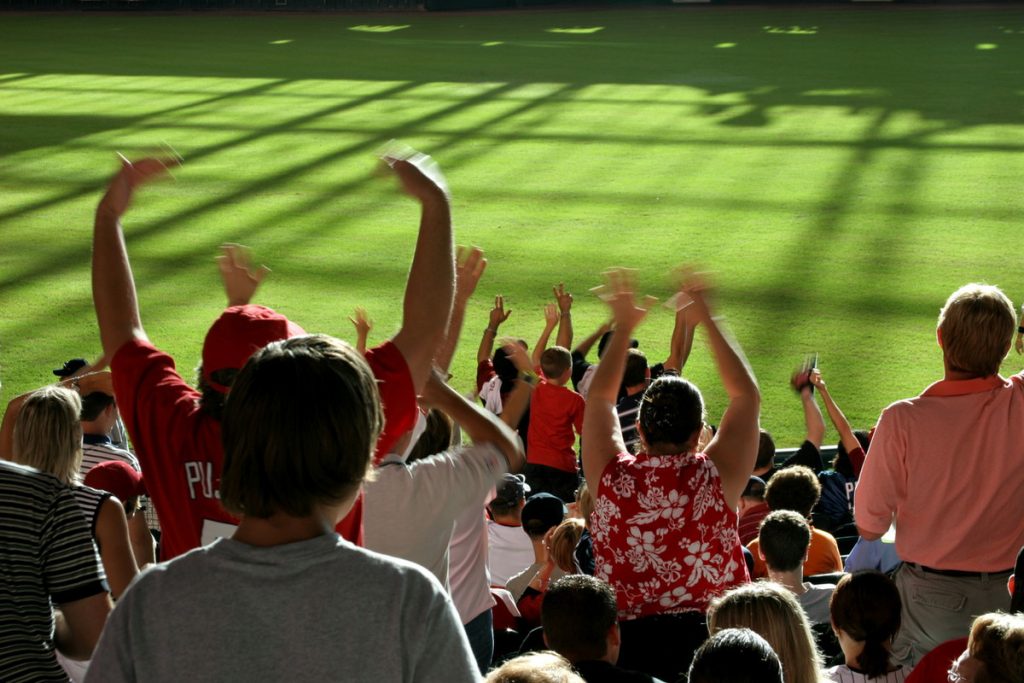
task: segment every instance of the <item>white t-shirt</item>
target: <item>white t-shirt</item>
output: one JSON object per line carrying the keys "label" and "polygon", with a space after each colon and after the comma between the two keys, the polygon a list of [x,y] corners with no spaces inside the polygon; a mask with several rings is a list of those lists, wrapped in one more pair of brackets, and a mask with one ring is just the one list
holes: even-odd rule
{"label": "white t-shirt", "polygon": [[507,526],[489,519],[487,526],[489,547],[488,552],[488,564],[490,575],[491,585],[505,587],[508,580],[534,563],[535,555],[532,543],[529,537],[521,526]]}
{"label": "white t-shirt", "polygon": [[487,565],[488,559],[488,539],[483,502],[478,506],[469,506],[456,520],[449,550],[449,576],[451,597],[464,625],[496,604],[490,593],[490,582]]}
{"label": "white t-shirt", "polygon": [[509,468],[503,453],[490,443],[468,447],[461,447],[417,461],[409,465],[397,463],[383,465],[376,470],[376,479],[364,485],[364,545],[368,549],[419,564],[435,575],[446,589],[450,591],[449,572],[449,548],[455,520],[470,506],[477,507],[489,491]]}
{"label": "white t-shirt", "polygon": [[828,669],[827,674],[830,680],[836,683],[903,683],[906,679],[906,675],[903,667],[879,677],[873,678],[868,678],[865,674],[853,671],[847,665],[839,665]]}

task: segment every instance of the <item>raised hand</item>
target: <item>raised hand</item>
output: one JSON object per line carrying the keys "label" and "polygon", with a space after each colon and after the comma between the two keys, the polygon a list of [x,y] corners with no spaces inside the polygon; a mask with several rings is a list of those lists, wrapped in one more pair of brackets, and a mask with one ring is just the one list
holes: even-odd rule
{"label": "raised hand", "polygon": [[817,389],[822,389],[826,388],[826,384],[819,369],[815,368],[810,369],[809,379],[810,383],[814,385]]}
{"label": "raised hand", "polygon": [[125,213],[130,205],[135,191],[138,187],[152,180],[166,175],[169,168],[180,165],[182,159],[176,158],[146,158],[133,162],[118,154],[121,161],[121,167],[117,174],[111,179],[106,192],[97,209],[98,214],[117,219]]}
{"label": "raised hand", "polygon": [[573,297],[572,294],[566,291],[563,283],[559,283],[557,286],[553,287],[553,293],[557,301],[559,311],[563,314],[570,312],[573,301]]}
{"label": "raised hand", "polygon": [[235,306],[248,304],[266,275],[270,272],[269,268],[263,265],[253,271],[250,250],[242,245],[234,244],[226,244],[221,246],[221,255],[216,258],[228,301],[228,306]]}
{"label": "raised hand", "polygon": [[441,200],[446,202],[449,195],[447,183],[437,163],[428,155],[419,152],[408,146],[395,143],[381,155],[381,159],[393,170],[398,177],[405,193],[423,202]]}
{"label": "raised hand", "polygon": [[679,270],[681,277],[680,291],[688,296],[692,301],[692,310],[698,322],[705,322],[712,317],[710,299],[713,293],[713,288],[705,273],[698,272],[689,267],[683,267]]}
{"label": "raised hand", "polygon": [[605,272],[607,283],[602,297],[612,310],[612,319],[616,329],[628,333],[637,327],[646,316],[650,308],[655,305],[656,301],[654,297],[647,296],[638,303],[635,298],[635,284],[632,271],[625,269],[613,269]]}
{"label": "raised hand", "polygon": [[367,316],[365,309],[361,307],[354,308],[354,315],[349,317],[350,322],[354,325],[357,336],[365,338],[373,328],[372,322]]}
{"label": "raised hand", "polygon": [[544,311],[545,323],[549,329],[553,329],[558,323],[560,316],[558,307],[554,303],[549,303],[545,305]]}
{"label": "raised hand", "polygon": [[456,253],[456,298],[466,302],[470,299],[487,266],[487,260],[483,255],[483,251],[478,247],[474,246],[470,248],[459,246]]}
{"label": "raised hand", "polygon": [[500,325],[507,320],[511,313],[511,309],[507,311],[504,308],[504,300],[502,295],[495,296],[495,304],[489,314],[489,327],[496,331]]}
{"label": "raised hand", "polygon": [[503,350],[505,351],[508,358],[519,371],[523,373],[530,374],[534,373],[529,356],[524,348],[517,342],[513,340],[505,340],[502,345]]}

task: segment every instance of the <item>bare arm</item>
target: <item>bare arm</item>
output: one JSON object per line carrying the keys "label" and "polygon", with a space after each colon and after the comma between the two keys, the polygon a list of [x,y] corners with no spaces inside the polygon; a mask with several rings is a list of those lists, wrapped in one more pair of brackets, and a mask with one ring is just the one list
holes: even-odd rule
{"label": "bare arm", "polygon": [[805,419],[806,429],[806,440],[813,444],[816,448],[820,448],[824,438],[825,430],[825,425],[824,420],[810,387],[805,387],[800,390],[800,395]]}
{"label": "bare arm", "polygon": [[608,302],[612,309],[615,326],[609,343],[591,381],[584,414],[582,441],[582,454],[583,466],[589,490],[596,498],[601,477],[605,468],[618,454],[626,452],[616,408],[617,399],[625,368],[626,358],[633,331],[642,322],[651,304],[651,300],[646,300],[639,305],[635,302],[632,282],[625,271],[613,271],[608,275],[613,294]]}
{"label": "bare arm", "polygon": [[132,339],[146,339],[139,312],[136,291],[120,221],[130,204],[136,189],[147,181],[164,175],[168,167],[176,165],[177,161],[148,158],[132,163],[124,160],[121,169],[113,178],[98,206],[95,217],[92,262],[92,283],[93,297],[105,357],[111,358],[122,345]]}
{"label": "bare arm", "polygon": [[504,308],[504,300],[502,295],[496,295],[494,306],[489,314],[488,327],[484,330],[480,345],[478,350],[477,359],[478,364],[483,362],[489,359],[493,351],[493,345],[498,333],[501,324],[507,320],[511,313],[511,308],[507,312]]}
{"label": "bare arm", "polygon": [[0,459],[11,461],[14,459],[13,446],[13,440],[14,428],[23,403],[32,392],[28,392],[14,398],[8,403],[0,428]]}
{"label": "bare arm", "polygon": [[860,443],[857,439],[846,417],[832,397],[819,370],[815,369],[811,371],[810,380],[819,391],[831,421],[839,434],[841,442],[848,453],[860,447]]}
{"label": "bare arm", "polygon": [[486,268],[487,260],[479,247],[466,248],[461,246],[457,249],[456,282],[455,296],[452,312],[444,342],[435,357],[435,363],[445,374],[449,372],[453,356],[462,330],[466,308]]}
{"label": "bare arm", "polygon": [[728,336],[717,318],[712,315],[706,296],[709,288],[699,276],[691,274],[684,285],[684,291],[695,301],[692,307],[698,323],[704,326],[723,386],[728,396],[729,402],[716,435],[705,451],[715,464],[721,477],[726,503],[735,508],[754,468],[759,441],[759,418],[760,396],[756,381],[738,344]]}
{"label": "bare arm", "polygon": [[133,555],[140,570],[156,562],[156,545],[155,540],[148,526],[145,516],[141,511],[137,510],[127,521],[129,534]]}
{"label": "bare arm", "polygon": [[436,163],[428,156],[412,152],[403,158],[388,158],[388,162],[399,178],[406,193],[421,203],[421,218],[417,241],[404,296],[402,325],[392,340],[408,364],[417,393],[421,392],[432,371],[434,356],[442,341],[447,330],[454,296],[454,261],[451,216],[447,187]]}
{"label": "bare arm", "polygon": [[547,347],[550,335],[559,321],[559,314],[555,304],[546,304],[544,310],[545,324],[532,353],[532,359],[533,367],[540,367],[541,363],[541,358]]}
{"label": "bare arm", "polygon": [[372,322],[367,316],[365,309],[361,307],[354,308],[354,314],[349,319],[355,328],[357,337],[356,343],[356,347],[360,354],[366,354],[368,336],[373,327]]}
{"label": "bare arm", "polygon": [[236,244],[226,244],[221,247],[222,254],[216,258],[221,275],[229,307],[249,304],[260,284],[270,270],[264,265],[254,270],[251,264],[251,254],[247,247]]}
{"label": "bare arm", "polygon": [[447,414],[456,422],[475,444],[491,444],[503,453],[508,463],[510,471],[519,471],[526,460],[518,437],[514,430],[499,418],[475,403],[469,401],[445,383],[437,373],[432,373],[424,389],[422,397],[423,401]]}
{"label": "bare arm", "polygon": [[60,652],[71,659],[82,660],[90,658],[112,608],[109,595],[104,592],[83,599],[64,603],[55,612],[55,645]]}
{"label": "bare arm", "polygon": [[578,344],[573,351],[577,353],[582,357],[585,358],[595,343],[607,332],[611,329],[611,321],[606,321],[593,333]]}
{"label": "bare arm", "polygon": [[111,595],[115,600],[121,596],[138,571],[138,567],[132,551],[127,522],[123,506],[116,498],[110,497],[102,503],[98,515],[95,533],[101,558],[111,591]]}
{"label": "bare arm", "polygon": [[571,313],[571,307],[573,302],[573,298],[572,294],[566,291],[562,282],[552,289],[558,305],[559,315],[558,329],[556,340],[557,345],[567,349],[571,349],[574,334]]}
{"label": "bare arm", "polygon": [[691,316],[687,311],[689,306],[676,310],[674,325],[670,345],[670,353],[664,364],[665,370],[675,370],[681,374],[691,352],[696,324],[695,316]]}

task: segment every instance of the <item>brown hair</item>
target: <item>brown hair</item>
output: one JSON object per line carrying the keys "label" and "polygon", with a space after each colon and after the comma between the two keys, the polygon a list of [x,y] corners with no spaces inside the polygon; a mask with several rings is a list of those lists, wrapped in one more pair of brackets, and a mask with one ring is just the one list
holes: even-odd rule
{"label": "brown hair", "polygon": [[1003,292],[996,287],[984,284],[972,283],[963,286],[949,297],[939,315],[938,324],[944,356],[949,369],[978,376],[986,376],[996,374],[1010,347],[1016,321],[1013,305]]}
{"label": "brown hair", "polygon": [[967,652],[982,664],[975,677],[976,683],[1018,683],[1024,679],[1024,614],[1015,614],[989,613],[977,617],[971,627]]}
{"label": "brown hair", "polygon": [[15,462],[32,467],[55,476],[66,484],[77,483],[82,457],[82,430],[79,417],[81,412],[81,400],[77,392],[58,386],[48,386],[31,393],[24,402],[16,419],[13,436],[13,457]]}
{"label": "brown hair", "polygon": [[336,505],[353,496],[367,476],[372,454],[384,420],[375,379],[363,356],[345,342],[325,335],[309,335],[271,343],[252,356],[233,383],[225,405],[223,420],[224,467],[220,487],[222,505],[233,513],[264,519],[280,512],[296,517],[309,516],[317,505]]}
{"label": "brown hair", "polygon": [[572,360],[571,353],[563,347],[559,346],[553,346],[545,349],[541,356],[541,368],[546,378],[556,380],[562,376],[572,365]]}
{"label": "brown hair", "polygon": [[759,550],[764,556],[766,565],[772,570],[784,572],[793,571],[802,567],[810,545],[811,533],[808,523],[804,517],[796,512],[788,510],[778,510],[770,513],[762,520],[759,531]]}
{"label": "brown hair", "polygon": [[702,428],[705,415],[703,399],[698,388],[688,381],[673,375],[662,375],[653,382],[644,393],[639,410],[638,425],[648,450],[658,445],[669,446],[682,446],[688,443]]}
{"label": "brown hair", "polygon": [[765,500],[772,511],[779,510],[791,510],[802,514],[805,518],[809,518],[812,510],[820,498],[821,494],[821,484],[812,470],[805,466],[789,466],[775,473],[768,482],[765,494]]}
{"label": "brown hair", "polygon": [[830,601],[830,609],[833,628],[844,632],[855,641],[865,643],[857,659],[860,669],[871,679],[884,677],[892,668],[890,653],[891,644],[900,627],[902,606],[899,591],[891,579],[878,571],[866,570],[843,576],[837,584]]}
{"label": "brown hair", "polygon": [[643,384],[647,381],[649,368],[647,359],[641,350],[631,348],[627,350],[627,354],[622,383],[623,387],[631,387]]}
{"label": "brown hair", "polygon": [[584,522],[580,518],[569,517],[556,527],[550,539],[549,552],[556,565],[563,571],[570,574],[577,572],[574,553],[585,528]]}
{"label": "brown hair", "polygon": [[818,683],[821,679],[821,659],[803,609],[788,589],[768,581],[762,581],[733,588],[712,602],[708,612],[708,624],[710,635],[727,628],[749,628],[763,637],[778,655],[782,665],[786,683]]}
{"label": "brown hair", "polygon": [[541,616],[545,641],[554,650],[574,661],[602,659],[607,653],[607,637],[610,630],[618,621],[618,614],[615,590],[605,581],[583,574],[572,574],[551,583],[545,593],[541,608]]}
{"label": "brown hair", "polygon": [[759,444],[758,451],[755,463],[755,470],[763,469],[765,467],[772,465],[776,452],[776,446],[770,433],[763,429],[759,430]]}

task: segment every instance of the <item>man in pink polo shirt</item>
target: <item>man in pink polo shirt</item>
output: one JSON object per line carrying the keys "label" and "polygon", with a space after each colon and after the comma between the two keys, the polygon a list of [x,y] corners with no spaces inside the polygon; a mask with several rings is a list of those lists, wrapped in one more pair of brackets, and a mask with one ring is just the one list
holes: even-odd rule
{"label": "man in pink polo shirt", "polygon": [[1009,607],[1005,588],[1017,551],[1024,541],[1024,373],[1005,379],[997,373],[1009,349],[1017,322],[1012,304],[997,287],[969,283],[952,294],[939,315],[937,337],[944,357],[944,379],[929,386],[920,396],[896,402],[881,414],[855,495],[855,519],[861,535],[868,540],[879,539],[894,522],[897,529],[896,550],[904,562],[894,575],[903,600],[902,626],[893,646],[893,657],[910,666],[938,644],[966,633],[974,616]]}

